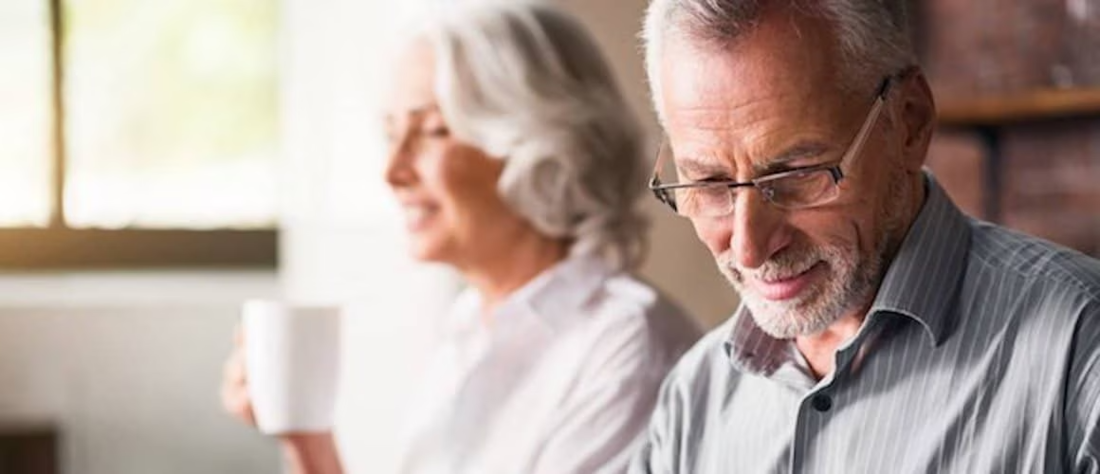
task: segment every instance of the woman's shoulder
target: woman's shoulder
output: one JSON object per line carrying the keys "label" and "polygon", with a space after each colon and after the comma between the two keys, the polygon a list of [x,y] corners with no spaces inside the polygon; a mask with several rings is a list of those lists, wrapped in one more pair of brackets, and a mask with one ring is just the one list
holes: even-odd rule
{"label": "woman's shoulder", "polygon": [[691,346],[702,334],[701,328],[682,307],[651,284],[636,276],[626,273],[615,273],[605,279],[586,304],[589,330],[595,344],[624,349],[630,348],[634,352],[665,358],[677,358]]}
{"label": "woman's shoulder", "polygon": [[691,317],[678,303],[652,284],[633,274],[626,272],[620,272],[609,275],[593,295],[589,303],[595,307],[607,310],[618,317],[627,319],[636,318],[646,319],[653,318],[683,321],[690,321]]}

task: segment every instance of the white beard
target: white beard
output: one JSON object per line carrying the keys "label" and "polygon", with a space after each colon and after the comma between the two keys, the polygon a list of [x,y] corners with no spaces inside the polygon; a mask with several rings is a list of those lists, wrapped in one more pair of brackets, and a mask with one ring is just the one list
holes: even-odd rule
{"label": "white beard", "polygon": [[[828,246],[818,248],[787,250],[769,260],[758,269],[740,269],[733,261],[729,250],[718,257],[719,269],[739,292],[760,330],[778,339],[788,339],[820,333],[838,320],[846,313],[872,297],[877,285],[882,265],[881,250],[862,256],[855,247]],[[815,266],[824,264],[826,275],[793,299],[782,301],[770,300],[753,291],[742,279],[746,276],[753,279],[770,279],[795,276]]]}

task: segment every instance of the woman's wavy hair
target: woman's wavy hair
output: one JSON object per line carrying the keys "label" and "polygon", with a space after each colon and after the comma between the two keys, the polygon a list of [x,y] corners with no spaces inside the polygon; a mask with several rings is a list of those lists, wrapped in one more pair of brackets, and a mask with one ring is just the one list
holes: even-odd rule
{"label": "woman's wavy hair", "polygon": [[645,253],[647,221],[637,206],[638,199],[644,191],[647,172],[641,127],[622,94],[609,67],[592,36],[575,18],[544,2],[514,1],[465,2],[436,13],[417,35],[428,40],[435,52],[437,77],[435,87],[440,110],[456,137],[504,160],[505,166],[497,188],[504,200],[542,234],[570,241],[570,254],[599,254],[617,269],[635,269]]}

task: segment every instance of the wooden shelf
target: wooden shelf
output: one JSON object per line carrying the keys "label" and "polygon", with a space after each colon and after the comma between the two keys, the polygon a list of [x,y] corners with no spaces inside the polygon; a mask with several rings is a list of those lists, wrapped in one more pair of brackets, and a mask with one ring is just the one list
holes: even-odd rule
{"label": "wooden shelf", "polygon": [[1034,121],[1091,116],[1100,117],[1100,87],[1062,90],[1043,90],[1002,97],[982,97],[971,99],[946,99],[937,104],[939,124],[944,126],[957,127],[970,127],[993,126]]}

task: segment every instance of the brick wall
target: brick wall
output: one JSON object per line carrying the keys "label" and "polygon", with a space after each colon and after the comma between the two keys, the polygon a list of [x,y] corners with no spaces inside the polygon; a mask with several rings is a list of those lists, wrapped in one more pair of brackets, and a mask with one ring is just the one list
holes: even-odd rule
{"label": "brick wall", "polygon": [[[1011,95],[1038,89],[1077,87],[1100,87],[1100,0],[917,0],[916,32],[923,64],[939,104],[963,97]],[[964,129],[941,129],[933,140],[928,163],[950,195],[966,212],[1100,256],[1100,109],[1093,115],[1072,120],[1034,121],[995,129],[1001,147],[1000,159],[991,159],[981,134]]]}
{"label": "brick wall", "polygon": [[947,98],[1010,93],[1040,88],[1100,85],[1100,0],[915,0],[916,14],[922,17],[917,22],[917,39],[926,70],[938,95]]}
{"label": "brick wall", "polygon": [[1003,224],[1056,241],[1094,255],[1100,255],[1100,118],[1088,120],[1063,121],[1012,127],[1005,130],[1003,141],[1003,191],[1000,197]]}

